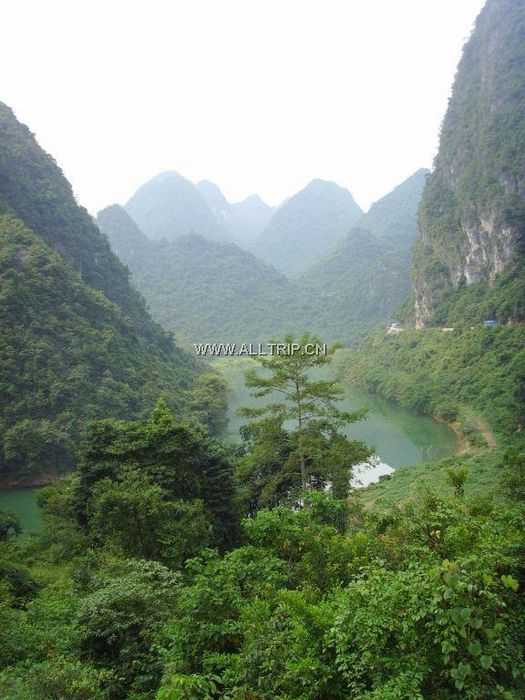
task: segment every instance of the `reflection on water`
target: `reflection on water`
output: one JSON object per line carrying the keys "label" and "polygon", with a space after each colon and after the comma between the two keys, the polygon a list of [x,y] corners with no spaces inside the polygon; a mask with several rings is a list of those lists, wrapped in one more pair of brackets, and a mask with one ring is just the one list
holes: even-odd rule
{"label": "reflection on water", "polygon": [[[368,412],[366,419],[348,426],[345,433],[353,439],[360,440],[376,451],[377,456],[372,464],[355,468],[354,483],[364,485],[377,481],[381,475],[389,474],[397,468],[440,459],[454,454],[457,448],[456,436],[447,426],[381,398],[369,395],[351,386],[345,386],[345,398],[339,405],[342,410],[351,411],[367,408]],[[246,420],[236,415],[236,410],[242,406],[259,406],[262,400],[253,398],[244,384],[244,371],[254,363],[250,359],[232,360],[226,359],[218,363],[229,385],[229,422],[226,438],[232,441],[239,441],[239,429]]]}
{"label": "reflection on water", "polygon": [[[347,435],[353,439],[360,440],[375,450],[377,456],[369,464],[354,467],[353,486],[365,486],[378,480],[380,476],[392,473],[396,468],[439,459],[452,455],[456,449],[456,436],[446,425],[435,422],[431,418],[419,415],[378,397],[374,397],[347,386],[345,398],[340,405],[343,410],[354,411],[367,407],[368,413],[366,420],[347,426]],[[246,359],[226,359],[217,363],[223,372],[229,386],[229,423],[225,439],[235,442],[239,441],[239,429],[245,421],[235,413],[242,406],[261,405],[261,400],[252,398],[244,383],[244,370],[253,365],[253,361]],[[35,489],[0,490],[0,510],[10,510],[18,515],[26,532],[35,532],[41,528],[41,516],[37,501]]]}
{"label": "reflection on water", "polygon": [[427,416],[423,416],[385,400],[365,393],[348,386],[345,389],[346,395],[341,407],[345,410],[354,411],[364,407],[368,409],[367,417],[364,421],[348,426],[346,432],[349,437],[363,441],[375,450],[381,461],[393,468],[412,465],[428,461],[438,460],[453,454],[457,447],[456,435],[445,424],[439,423]]}
{"label": "reflection on water", "polygon": [[374,455],[368,463],[356,465],[353,469],[351,482],[351,486],[355,488],[362,488],[379,481],[381,477],[391,474],[395,471],[391,466],[381,461],[379,457],[375,456]]}
{"label": "reflection on water", "polygon": [[38,489],[32,488],[15,488],[13,489],[4,489],[0,490],[0,510],[12,512],[17,516],[25,533],[38,532],[42,526],[42,521],[41,512],[37,502],[37,493]]}

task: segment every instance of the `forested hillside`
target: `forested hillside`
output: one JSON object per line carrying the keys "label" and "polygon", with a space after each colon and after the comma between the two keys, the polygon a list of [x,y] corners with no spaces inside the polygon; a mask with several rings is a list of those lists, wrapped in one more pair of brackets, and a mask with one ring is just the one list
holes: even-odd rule
{"label": "forested hillside", "polygon": [[233,243],[213,242],[195,234],[181,237],[174,241],[155,242],[149,240],[139,231],[124,209],[116,205],[99,212],[98,219],[101,228],[108,236],[115,251],[131,269],[134,282],[145,296],[156,319],[165,327],[175,332],[185,343],[216,342],[234,343],[265,342],[275,334],[290,331],[297,325],[291,313],[296,291],[287,278]]}
{"label": "forested hillside", "polygon": [[384,323],[396,313],[409,296],[411,287],[410,270],[412,247],[416,237],[417,227],[417,212],[428,171],[420,170],[372,206],[369,211],[361,217],[357,225],[350,230],[332,254],[323,259],[306,272],[298,281],[304,298],[311,300],[312,315],[307,319],[317,332],[327,337],[349,343],[365,331],[380,323]]}
{"label": "forested hillside", "polygon": [[0,467],[2,481],[34,480],[65,471],[74,464],[79,439],[87,420],[111,415],[129,419],[152,406],[161,392],[165,392],[175,406],[192,383],[192,359],[174,346],[170,337],[150,318],[141,295],[130,285],[127,271],[85,210],[76,205],[70,186],[51,157],[44,153],[26,127],[18,123],[9,107],[0,104],[0,310],[2,333],[0,348],[1,385],[0,400]]}
{"label": "forested hillside", "polygon": [[385,331],[378,331],[366,339],[358,348],[348,353],[346,375],[348,379],[367,388],[370,392],[379,394],[422,412],[450,421],[461,418],[465,407],[471,407],[488,421],[492,428],[506,437],[519,435],[525,422],[525,329],[522,325],[490,329],[477,325],[444,333],[441,329],[407,330],[399,334],[385,335]]}
{"label": "forested hillside", "polygon": [[[504,272],[510,275],[522,265],[523,243],[525,236],[525,0],[494,0],[487,3],[477,20],[475,30],[464,49],[441,133],[439,152],[423,198],[414,264],[417,324],[431,323],[437,308],[455,291],[480,283],[480,297],[487,293],[499,274]],[[523,319],[524,298],[521,294],[519,304],[497,305],[500,320]]]}
{"label": "forested hillside", "polygon": [[34,137],[26,126],[19,123],[9,107],[0,102],[0,203],[29,227],[47,244],[63,256],[81,276],[83,281],[92,288],[102,291],[106,297],[121,307],[133,320],[141,334],[147,335],[155,342],[164,343],[162,330],[154,325],[145,310],[142,298],[129,283],[128,271],[111,251],[106,239],[100,232],[87,211],[76,203],[71,186],[53,159],[39,147]]}
{"label": "forested hillside", "polygon": [[[42,534],[29,540],[17,537],[18,522],[7,514],[0,514],[0,601],[0,695],[7,700],[223,700],[227,698],[273,700],[386,700],[390,698],[444,700],[520,700],[524,691],[523,512],[524,484],[517,488],[516,474],[524,474],[519,455],[509,455],[500,462],[498,479],[490,495],[470,497],[466,470],[451,459],[444,493],[424,492],[404,504],[365,510],[349,488],[349,475],[370,450],[341,433],[342,426],[363,417],[338,411],[339,386],[332,380],[309,379],[309,370],[330,362],[331,356],[311,356],[304,351],[312,336],[296,339],[302,352],[262,359],[246,378],[255,395],[271,399],[248,411],[242,444],[233,452],[220,447],[202,431],[176,419],[162,401],[142,421],[101,421],[93,425],[85,442],[79,473],[41,493],[46,525]],[[301,396],[309,397],[304,424],[294,420],[302,411]],[[276,387],[280,391],[277,404],[267,395]]]}

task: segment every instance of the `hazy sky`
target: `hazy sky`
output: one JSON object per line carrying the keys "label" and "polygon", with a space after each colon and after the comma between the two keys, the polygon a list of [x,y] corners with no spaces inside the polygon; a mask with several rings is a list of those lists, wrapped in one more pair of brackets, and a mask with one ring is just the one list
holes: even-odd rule
{"label": "hazy sky", "polygon": [[418,168],[431,165],[457,62],[483,0],[132,0],[9,0],[2,6],[2,38],[0,45],[3,92],[0,99],[10,105],[62,167],[80,202],[94,212],[112,202],[124,203],[140,184],[162,170],[173,169],[195,181],[206,178],[217,183],[231,202],[257,192],[271,205],[294,193],[314,177],[329,179],[349,188],[364,209]]}

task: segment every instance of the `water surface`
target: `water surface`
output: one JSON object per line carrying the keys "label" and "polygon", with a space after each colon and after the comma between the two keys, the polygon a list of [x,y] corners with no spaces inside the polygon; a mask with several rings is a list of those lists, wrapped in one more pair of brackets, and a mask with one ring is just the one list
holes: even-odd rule
{"label": "water surface", "polygon": [[[351,411],[367,408],[368,412],[365,420],[349,425],[345,432],[351,438],[362,441],[376,452],[377,458],[365,468],[354,469],[355,485],[366,485],[378,480],[381,475],[390,473],[401,466],[411,466],[422,462],[438,460],[454,454],[457,448],[456,436],[448,426],[389,401],[366,393],[351,386],[343,385],[345,391],[344,400],[339,403],[340,410]],[[249,359],[228,359],[217,362],[229,385],[229,421],[227,438],[232,441],[239,441],[239,429],[246,420],[236,414],[237,409],[243,406],[253,407],[261,404],[261,399],[254,399],[244,384],[244,371],[255,364]]]}
{"label": "water surface", "polygon": [[0,510],[5,511],[9,511],[17,515],[25,533],[38,532],[42,526],[42,521],[41,512],[37,502],[38,488],[13,488],[11,489],[0,489]]}

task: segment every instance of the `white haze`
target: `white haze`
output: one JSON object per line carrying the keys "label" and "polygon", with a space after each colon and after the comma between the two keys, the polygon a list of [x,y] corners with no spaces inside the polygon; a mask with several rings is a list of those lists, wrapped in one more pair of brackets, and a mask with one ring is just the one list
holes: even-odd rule
{"label": "white haze", "polygon": [[81,202],[93,212],[112,202],[125,202],[140,183],[163,170],[174,169],[193,180],[209,179],[217,183],[232,202],[257,191],[269,204],[276,204],[318,176],[349,188],[364,209],[421,166],[430,167],[437,148],[439,130],[462,47],[483,4],[482,0],[271,0],[76,1],[7,0],[2,9],[2,37],[0,55],[3,77],[1,99],[11,106],[63,168]]}

